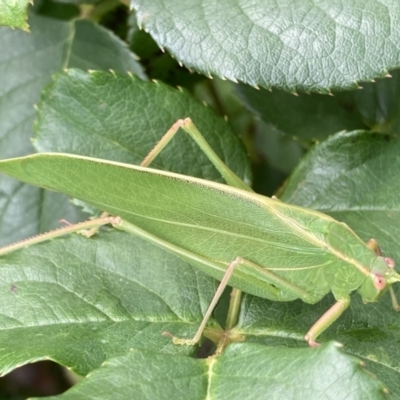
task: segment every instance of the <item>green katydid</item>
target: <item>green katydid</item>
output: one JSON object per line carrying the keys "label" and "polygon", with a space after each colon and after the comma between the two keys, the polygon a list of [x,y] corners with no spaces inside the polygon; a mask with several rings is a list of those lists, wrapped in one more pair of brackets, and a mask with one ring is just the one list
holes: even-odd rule
{"label": "green katydid", "polygon": [[[192,344],[197,342],[219,296],[227,282],[236,289],[258,296],[277,301],[288,301],[299,299],[312,304],[317,302],[329,292],[333,292],[336,302],[307,332],[305,339],[311,346],[316,344],[316,338],[341,315],[350,303],[350,293],[357,289],[365,302],[375,302],[390,288],[394,309],[399,310],[391,285],[400,280],[400,275],[395,272],[393,260],[381,256],[376,242],[372,240],[367,246],[347,225],[319,212],[287,204],[256,194],[220,160],[191,121],[187,119],[178,121],[167,133],[140,166],[136,166],[66,154],[44,153],[0,162],[0,171],[23,181],[45,188],[61,192],[80,199],[116,217],[105,217],[79,225],[75,230],[111,223],[118,228],[139,236],[181,257],[210,275],[222,281],[221,285],[195,337],[190,340],[173,338],[175,343]],[[228,185],[203,180],[173,173],[146,168],[179,129],[183,128],[196,141],[224,178]],[[28,244],[24,242],[0,251],[0,255]],[[73,228],[67,227],[58,234],[72,232]]]}

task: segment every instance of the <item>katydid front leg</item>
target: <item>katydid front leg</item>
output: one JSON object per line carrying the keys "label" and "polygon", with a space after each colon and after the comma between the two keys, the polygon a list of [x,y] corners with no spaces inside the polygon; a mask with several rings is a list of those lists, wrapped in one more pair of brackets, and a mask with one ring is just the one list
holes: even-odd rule
{"label": "katydid front leg", "polygon": [[[335,296],[337,301],[311,328],[306,334],[305,339],[309,344],[311,346],[317,346],[318,344],[315,340],[317,336],[318,336],[340,316],[350,304],[350,297],[348,294],[344,294],[340,296]],[[381,257],[381,250],[378,243],[375,239],[370,239],[366,244],[368,248],[374,251],[377,255]],[[393,307],[396,311],[400,311],[400,307],[397,301],[393,288],[390,285],[389,289],[391,297]],[[390,268],[394,268],[394,263],[393,259],[382,257]],[[379,286],[380,282],[377,282],[378,287]],[[371,273],[373,274],[373,270]],[[379,276],[375,276],[376,278]]]}
{"label": "katydid front leg", "polygon": [[[315,340],[318,336],[330,326],[333,322],[337,320],[350,304],[350,296],[347,294],[343,294],[339,296],[335,296],[338,301],[320,317],[309,330],[305,336],[305,339],[312,348],[319,345]],[[305,302],[312,302],[312,296],[308,292],[294,284],[286,281],[285,279],[264,268],[260,270],[260,267],[253,263],[248,261],[244,261],[247,266],[258,269],[271,283],[276,288],[281,288],[296,295]]]}
{"label": "katydid front leg", "polygon": [[324,331],[334,322],[338,319],[343,312],[347,309],[350,304],[350,295],[344,295],[339,300],[318,319],[310,329],[305,336],[305,340],[308,342],[309,346],[314,347],[320,345],[314,340]]}

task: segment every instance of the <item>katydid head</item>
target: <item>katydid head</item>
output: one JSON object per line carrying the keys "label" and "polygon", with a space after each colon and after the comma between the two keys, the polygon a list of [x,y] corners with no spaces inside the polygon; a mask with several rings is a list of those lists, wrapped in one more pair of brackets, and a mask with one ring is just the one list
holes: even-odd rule
{"label": "katydid head", "polygon": [[359,292],[364,302],[375,302],[385,293],[394,282],[400,282],[400,275],[394,270],[395,264],[391,258],[378,256],[374,260],[371,266],[371,271],[369,275],[365,280],[359,289]]}

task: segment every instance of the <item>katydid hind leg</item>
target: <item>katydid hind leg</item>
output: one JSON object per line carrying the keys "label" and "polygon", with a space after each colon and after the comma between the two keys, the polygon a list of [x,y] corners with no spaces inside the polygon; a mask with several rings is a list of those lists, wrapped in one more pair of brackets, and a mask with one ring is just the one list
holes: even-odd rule
{"label": "katydid hind leg", "polygon": [[[309,302],[313,302],[311,296],[308,292],[279,276],[252,262],[241,257],[237,257],[234,261],[230,263],[228,268],[224,275],[207,311],[195,335],[192,339],[182,339],[175,337],[168,332],[164,332],[163,335],[172,337],[175,344],[192,345],[196,344],[200,339],[203,331],[211,314],[224,290],[227,285],[230,278],[238,266],[242,267],[241,269],[249,273],[263,273],[268,282],[263,281],[263,287],[265,291],[267,291],[270,298],[280,299],[279,294],[282,291],[293,293],[296,297]],[[231,329],[233,324],[231,322],[228,329]],[[236,301],[236,299],[232,299],[231,301]]]}
{"label": "katydid hind leg", "polygon": [[298,298],[307,303],[311,303],[312,304],[319,300],[319,296],[317,297],[311,293],[299,286],[274,273],[274,272],[268,269],[250,261],[242,258],[240,264],[242,268],[240,268],[250,276],[253,276],[260,280],[262,275],[264,277],[263,282],[263,289],[269,294],[265,297],[275,301],[285,301],[289,299],[281,294],[283,293],[289,293],[293,295],[292,300]]}
{"label": "katydid hind leg", "polygon": [[241,257],[237,257],[234,261],[230,263],[225,273],[209,306],[197,331],[192,339],[184,339],[173,336],[170,332],[163,332],[163,335],[172,337],[173,343],[183,345],[193,345],[197,344],[200,340],[203,332],[210,317],[221,296],[227,285],[237,265],[239,265],[242,261]]}
{"label": "katydid hind leg", "polygon": [[190,136],[198,145],[226,181],[228,185],[244,190],[252,192],[252,189],[230,169],[219,157],[214,151],[197,128],[190,118],[177,120],[161,139],[145,158],[140,165],[146,167],[148,167],[151,163],[161,152],[167,145],[179,130],[181,128],[190,135]]}
{"label": "katydid hind leg", "polygon": [[347,309],[350,304],[350,295],[344,295],[338,299],[336,303],[323,314],[313,325],[309,330],[305,336],[305,339],[312,348],[320,344],[316,342],[316,338],[330,326],[334,322],[338,319],[343,312]]}
{"label": "katydid hind leg", "polygon": [[86,236],[85,232],[92,232],[96,233],[100,227],[109,224],[114,224],[117,218],[113,217],[110,217],[106,214],[101,216],[101,217],[78,223],[74,224],[70,224],[64,227],[35,236],[0,248],[0,256],[8,254],[28,246],[44,242],[48,240],[67,235],[73,233],[80,233]]}
{"label": "katydid hind leg", "polygon": [[181,126],[183,120],[177,120],[163,136],[160,140],[154,147],[147,155],[140,164],[140,166],[144,167],[148,167],[161,152],[168,144],[172,139],[178,131]]}

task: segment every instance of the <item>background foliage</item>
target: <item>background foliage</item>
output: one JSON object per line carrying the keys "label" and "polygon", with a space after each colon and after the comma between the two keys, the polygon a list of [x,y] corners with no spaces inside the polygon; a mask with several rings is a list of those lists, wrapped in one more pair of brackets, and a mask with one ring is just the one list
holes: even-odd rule
{"label": "background foliage", "polygon": [[[266,195],[276,194],[285,202],[316,209],[348,224],[362,239],[377,238],[384,253],[399,262],[400,118],[400,4],[395,0],[250,1],[226,0],[133,0],[129,5],[110,0],[38,1],[28,8],[25,1],[0,0],[0,155],[1,159],[46,151],[71,153],[138,164],[176,119],[190,116],[224,161],[259,192]],[[0,369],[3,375],[16,370],[3,380],[4,396],[54,394],[54,398],[92,399],[123,398],[216,398],[375,399],[400,397],[400,320],[386,296],[377,304],[364,305],[355,293],[349,310],[319,338],[323,346],[310,350],[302,339],[309,326],[334,302],[330,295],[312,307],[299,301],[279,304],[245,294],[235,332],[246,340],[230,345],[219,358],[204,358],[214,352],[207,340],[199,349],[175,346],[160,333],[167,330],[188,338],[195,330],[215,290],[217,282],[168,253],[127,234],[105,229],[89,240],[75,235],[32,246],[0,258]],[[0,179],[0,244],[5,245],[59,226],[60,218],[75,223],[98,211],[79,207],[64,196],[18,182],[2,175]],[[84,378],[61,396],[61,384],[50,393],[33,388],[24,393],[11,388],[18,366],[49,358]],[[221,182],[217,172],[193,142],[180,132],[153,165],[160,168]],[[218,333],[223,325],[226,306],[222,300],[207,330]]]}

